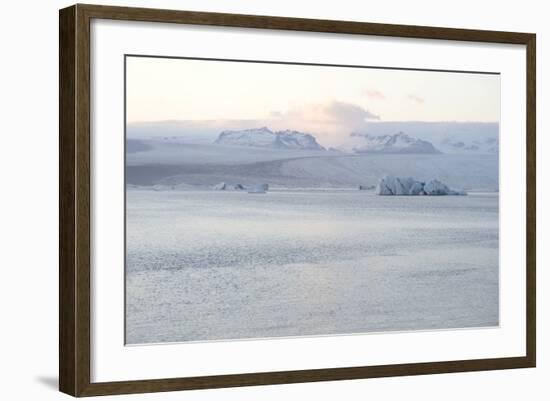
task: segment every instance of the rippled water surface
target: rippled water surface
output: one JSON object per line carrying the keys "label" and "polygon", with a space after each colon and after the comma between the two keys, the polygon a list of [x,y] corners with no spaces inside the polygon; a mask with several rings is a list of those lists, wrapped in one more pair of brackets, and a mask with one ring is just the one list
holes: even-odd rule
{"label": "rippled water surface", "polygon": [[126,323],[126,340],[128,344],[358,333],[398,330],[416,330],[489,326],[498,325],[498,194],[437,197],[380,197],[364,191],[321,191],[271,192],[264,194],[216,191],[164,191],[128,190],[127,195]]}

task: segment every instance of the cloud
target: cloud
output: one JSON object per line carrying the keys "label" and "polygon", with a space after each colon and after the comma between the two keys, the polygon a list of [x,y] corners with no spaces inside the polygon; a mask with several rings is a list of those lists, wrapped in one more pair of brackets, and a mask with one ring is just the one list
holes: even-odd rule
{"label": "cloud", "polygon": [[275,131],[290,129],[313,134],[324,147],[339,146],[350,141],[351,132],[366,132],[369,121],[380,120],[379,116],[357,104],[338,101],[329,101],[321,103],[295,105],[284,111],[274,110],[266,114],[265,118],[243,119],[184,120],[133,123],[128,126],[128,135],[133,138],[157,136],[184,136],[191,139],[197,143],[211,143],[223,130],[238,130],[251,128],[266,127]]}
{"label": "cloud", "polygon": [[323,107],[323,111],[329,120],[335,123],[356,124],[360,125],[369,120],[378,120],[381,118],[360,106],[350,103],[334,101]]}
{"label": "cloud", "polygon": [[238,130],[266,126],[274,131],[290,129],[313,134],[322,145],[327,147],[338,146],[348,142],[352,132],[365,132],[370,121],[380,120],[379,116],[357,104],[339,101],[329,101],[320,103],[296,105],[284,111],[274,110],[266,114],[265,118],[245,119],[184,120],[176,121],[165,121],[133,123],[128,126],[128,135],[133,138],[157,136],[185,136],[197,143],[211,143],[224,130]]}
{"label": "cloud", "polygon": [[407,97],[407,99],[418,104],[422,104],[424,103],[424,99],[418,96],[411,94],[410,93]]}
{"label": "cloud", "polygon": [[356,104],[338,101],[329,101],[331,102],[303,105],[299,107],[294,107],[285,112],[275,111],[269,114],[270,119],[265,124],[277,130],[284,129],[292,129],[311,133],[315,135],[324,146],[335,146],[340,144],[349,138],[349,134],[354,131],[364,131],[369,121],[380,120],[379,116],[364,108]]}
{"label": "cloud", "polygon": [[369,89],[367,89],[363,92],[369,99],[374,100],[384,100],[386,99],[385,95],[381,92],[377,90]]}

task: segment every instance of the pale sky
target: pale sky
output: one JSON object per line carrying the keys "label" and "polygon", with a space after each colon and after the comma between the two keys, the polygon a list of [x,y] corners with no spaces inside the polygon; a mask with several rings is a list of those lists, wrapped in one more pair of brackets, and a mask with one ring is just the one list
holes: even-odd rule
{"label": "pale sky", "polygon": [[500,79],[499,75],[316,66],[153,58],[127,57],[127,122],[177,120],[265,120],[278,128],[321,130],[342,129],[349,130],[358,129],[370,120],[391,121],[431,121],[498,122],[500,118]]}

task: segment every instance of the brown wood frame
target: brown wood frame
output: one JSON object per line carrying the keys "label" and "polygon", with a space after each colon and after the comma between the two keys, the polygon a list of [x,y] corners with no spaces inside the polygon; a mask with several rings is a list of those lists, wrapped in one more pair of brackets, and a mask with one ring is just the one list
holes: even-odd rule
{"label": "brown wood frame", "polygon": [[[61,10],[59,16],[59,56],[60,60],[59,79],[60,91],[59,114],[60,135],[59,144],[60,157],[59,174],[59,258],[59,390],[74,396],[86,396],[213,388],[382,377],[534,367],[536,363],[536,243],[536,151],[535,147],[536,95],[536,34],[366,23],[356,22],[165,10],[76,4]],[[239,374],[182,378],[90,383],[90,99],[90,22],[91,18],[237,27],[417,38],[517,44],[526,45],[527,87],[527,159],[526,294],[526,356],[516,357],[373,366]]]}

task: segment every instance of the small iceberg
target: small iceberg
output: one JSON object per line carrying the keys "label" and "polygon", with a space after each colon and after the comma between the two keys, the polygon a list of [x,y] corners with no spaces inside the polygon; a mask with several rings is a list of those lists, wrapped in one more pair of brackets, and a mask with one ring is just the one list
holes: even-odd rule
{"label": "small iceberg", "polygon": [[265,183],[261,183],[263,184],[260,184],[248,187],[248,193],[255,194],[264,194],[268,191],[269,187],[269,185]]}
{"label": "small iceberg", "polygon": [[426,195],[466,195],[466,192],[462,190],[455,190],[451,189],[443,183],[437,180],[431,180],[425,184],[423,190]]}
{"label": "small iceberg", "polygon": [[232,191],[245,190],[244,186],[238,183],[233,183],[221,182],[221,183],[214,185],[213,188],[215,190],[227,190]]}
{"label": "small iceberg", "polygon": [[375,194],[380,195],[394,195],[399,196],[406,195],[419,196],[426,195],[430,196],[451,195],[466,195],[465,191],[451,189],[443,183],[434,179],[427,182],[418,181],[410,177],[397,177],[388,175],[380,179],[375,189]]}
{"label": "small iceberg", "polygon": [[371,190],[375,189],[375,186],[373,185],[359,185],[358,189],[362,191],[363,190]]}

